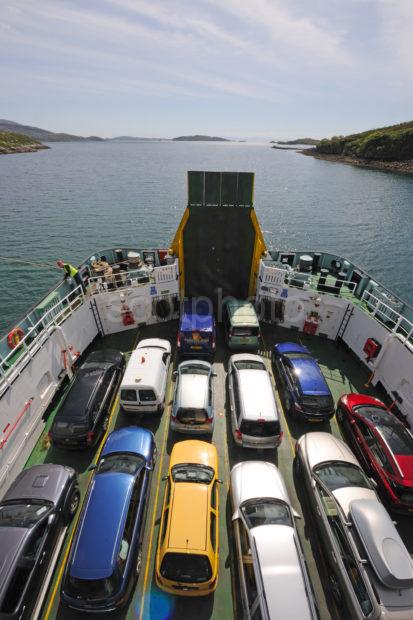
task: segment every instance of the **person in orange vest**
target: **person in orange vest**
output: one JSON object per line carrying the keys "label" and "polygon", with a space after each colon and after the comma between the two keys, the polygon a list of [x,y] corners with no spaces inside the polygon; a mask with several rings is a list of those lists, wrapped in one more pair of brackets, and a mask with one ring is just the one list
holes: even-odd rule
{"label": "person in orange vest", "polygon": [[56,263],[57,267],[62,268],[65,272],[65,278],[69,277],[75,280],[76,284],[81,286],[84,292],[87,291],[82,278],[77,268],[69,263],[64,263],[64,261],[60,259]]}

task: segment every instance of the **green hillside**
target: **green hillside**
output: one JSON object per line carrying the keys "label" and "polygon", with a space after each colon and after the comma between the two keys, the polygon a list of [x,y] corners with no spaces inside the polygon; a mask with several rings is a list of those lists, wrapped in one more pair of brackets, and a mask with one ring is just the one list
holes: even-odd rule
{"label": "green hillside", "polygon": [[335,136],[330,139],[323,139],[316,147],[316,152],[326,154],[347,156],[367,160],[404,161],[413,158],[413,121],[396,125],[375,129],[356,134],[345,136]]}
{"label": "green hillside", "polygon": [[39,141],[22,134],[8,131],[0,131],[0,154],[16,153],[23,152],[31,152],[48,147],[45,146]]}

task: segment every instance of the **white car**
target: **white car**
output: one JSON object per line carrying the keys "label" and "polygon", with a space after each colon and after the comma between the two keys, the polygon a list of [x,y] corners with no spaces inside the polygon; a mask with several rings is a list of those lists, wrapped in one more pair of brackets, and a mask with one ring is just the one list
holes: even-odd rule
{"label": "white car", "polygon": [[346,605],[349,615],[344,616],[356,620],[413,620],[413,562],[389,515],[377,497],[373,481],[366,476],[352,452],[341,440],[328,433],[312,432],[300,437],[296,445],[297,463],[307,489],[311,507],[320,533],[320,541],[324,547],[333,593],[339,604]]}
{"label": "white car", "polygon": [[295,525],[295,518],[299,517],[292,507],[283,479],[277,467],[273,464],[261,461],[249,461],[239,463],[232,468],[230,479],[230,488],[233,511],[232,520],[236,549],[244,620],[259,618],[266,620],[275,620],[284,619],[315,620],[317,616],[316,607],[304,557]]}

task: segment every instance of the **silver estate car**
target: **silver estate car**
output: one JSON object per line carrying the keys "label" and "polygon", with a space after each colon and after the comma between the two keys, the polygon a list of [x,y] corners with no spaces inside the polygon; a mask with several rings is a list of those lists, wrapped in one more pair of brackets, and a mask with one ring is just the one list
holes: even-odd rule
{"label": "silver estate car", "polygon": [[243,353],[230,356],[228,371],[228,383],[232,432],[235,443],[245,448],[274,449],[280,445],[283,435],[280,425],[280,418],[270,375],[263,360],[259,355]]}
{"label": "silver estate car", "polygon": [[212,379],[214,375],[210,362],[198,360],[191,360],[180,363],[174,374],[175,380],[175,388],[170,426],[172,431],[194,434],[212,434],[214,426],[214,404]]}
{"label": "silver estate car", "polygon": [[236,551],[244,620],[259,618],[263,620],[286,619],[315,620],[317,616],[312,589],[294,520],[298,515],[292,507],[282,476],[275,465],[261,461],[249,461],[239,463],[232,468],[230,479],[230,488],[233,512],[232,519]]}
{"label": "silver estate car", "polygon": [[355,457],[346,444],[329,433],[313,432],[301,436],[296,445],[297,465],[304,479],[310,502],[310,506],[321,534],[320,538],[325,548],[333,593],[338,603],[345,604],[352,619],[413,620],[413,562],[390,517],[376,495],[373,483],[364,473]]}

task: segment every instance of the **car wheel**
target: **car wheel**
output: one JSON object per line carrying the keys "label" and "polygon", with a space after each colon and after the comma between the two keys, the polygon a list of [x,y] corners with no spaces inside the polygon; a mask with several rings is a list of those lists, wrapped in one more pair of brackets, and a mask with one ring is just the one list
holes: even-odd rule
{"label": "car wheel", "polygon": [[333,597],[337,605],[341,607],[343,604],[343,598],[341,588],[337,579],[335,575],[330,573],[329,578],[330,586]]}
{"label": "car wheel", "polygon": [[80,494],[79,489],[75,488],[71,493],[70,497],[67,503],[66,516],[66,521],[69,522],[72,520],[77,511],[79,507],[80,501]]}
{"label": "car wheel", "polygon": [[136,577],[139,577],[140,571],[141,573],[142,563],[142,549],[140,545],[138,552],[136,566]]}

